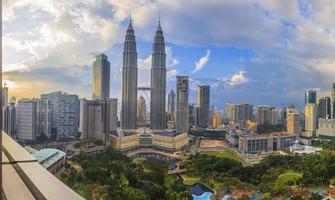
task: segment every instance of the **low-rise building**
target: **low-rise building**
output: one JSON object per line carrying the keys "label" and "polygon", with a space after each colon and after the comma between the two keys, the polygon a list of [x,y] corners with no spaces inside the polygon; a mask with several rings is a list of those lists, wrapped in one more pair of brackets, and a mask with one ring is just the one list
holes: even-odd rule
{"label": "low-rise building", "polygon": [[318,125],[318,130],[317,132],[320,139],[335,140],[335,119],[324,119],[320,118],[318,122],[319,126]]}
{"label": "low-rise building", "polygon": [[299,140],[296,140],[294,144],[291,146],[290,147],[290,152],[297,154],[314,154],[318,153],[322,151],[322,148],[315,147],[306,145],[300,144]]}
{"label": "low-rise building", "polygon": [[[73,156],[78,156],[81,154],[79,153],[84,153],[88,155],[94,155],[103,151],[104,151],[105,147],[104,145],[96,145],[92,143],[83,145],[80,145],[79,143],[74,143],[76,144],[71,144],[67,145],[65,149],[68,156],[70,158]],[[77,144],[79,145],[77,146],[76,146]]]}
{"label": "low-rise building", "polygon": [[188,137],[187,133],[176,134],[176,132],[167,130],[153,132],[150,128],[142,128],[137,130],[118,130],[114,132],[110,135],[110,144],[112,148],[122,151],[128,151],[136,149],[140,147],[146,147],[153,148],[164,151],[171,152],[177,151],[185,147],[188,143]]}
{"label": "low-rise building", "polygon": [[294,142],[297,138],[297,134],[277,133],[273,133],[269,135],[247,134],[241,134],[239,137],[239,149],[242,153],[247,154],[253,154],[265,152],[279,151],[288,150],[289,148]]}
{"label": "low-rise building", "polygon": [[51,173],[55,175],[59,174],[60,171],[65,168],[66,153],[57,149],[54,149],[49,148],[45,149],[42,149],[33,153],[33,156],[37,159],[39,163]]}
{"label": "low-rise building", "polygon": [[239,147],[239,139],[240,133],[238,133],[234,131],[229,131],[231,132],[228,132],[225,136],[226,139],[231,146],[235,147]]}

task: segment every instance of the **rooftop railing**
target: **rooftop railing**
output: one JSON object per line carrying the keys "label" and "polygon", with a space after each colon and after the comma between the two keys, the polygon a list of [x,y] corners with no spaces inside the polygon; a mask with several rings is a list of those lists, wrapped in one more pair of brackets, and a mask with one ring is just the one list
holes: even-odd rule
{"label": "rooftop railing", "polygon": [[3,181],[2,186],[5,199],[12,200],[79,200],[84,199],[63,183],[38,163],[37,159],[30,154],[10,137],[6,133],[2,132],[2,141],[3,145],[2,150],[2,171]]}

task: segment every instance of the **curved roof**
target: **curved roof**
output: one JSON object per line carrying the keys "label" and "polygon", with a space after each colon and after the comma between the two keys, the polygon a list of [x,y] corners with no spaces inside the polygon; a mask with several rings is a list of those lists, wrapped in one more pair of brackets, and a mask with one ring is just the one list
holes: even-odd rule
{"label": "curved roof", "polygon": [[45,148],[47,149],[42,149],[34,153],[33,155],[44,168],[47,168],[51,166],[59,160],[64,158],[66,154],[66,153],[57,149],[49,148]]}

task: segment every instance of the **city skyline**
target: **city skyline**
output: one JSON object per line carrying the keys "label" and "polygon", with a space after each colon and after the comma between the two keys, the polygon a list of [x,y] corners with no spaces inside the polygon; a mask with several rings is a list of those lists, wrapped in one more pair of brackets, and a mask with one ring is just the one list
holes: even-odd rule
{"label": "city skyline", "polygon": [[[188,5],[188,1],[172,2],[163,0],[140,3],[127,1],[117,2],[112,1],[100,2],[65,3],[62,7],[53,1],[37,4],[31,2],[21,3],[13,1],[4,1],[4,81],[8,84],[10,96],[16,96],[18,100],[23,97],[37,97],[42,93],[60,90],[77,94],[83,98],[91,98],[91,65],[98,52],[106,53],[111,63],[111,83],[110,96],[120,98],[123,36],[129,19],[129,8],[131,8],[134,28],[136,32],[138,47],[139,86],[150,86],[151,47],[153,40],[153,34],[157,26],[159,9],[163,26],[166,33],[167,75],[167,91],[174,88],[176,75],[188,75],[190,83],[190,102],[195,102],[197,85],[211,85],[211,99],[213,104],[223,107],[226,102],[231,101],[235,103],[246,101],[254,105],[263,104],[282,106],[293,103],[303,108],[304,88],[319,88],[319,95],[329,95],[334,75],[334,43],[333,24],[326,20],[334,15],[325,3],[304,3],[293,1],[270,3],[242,1],[209,1],[205,7],[199,2],[195,2],[181,13],[179,9]],[[28,14],[36,16],[33,22],[27,23],[24,19]],[[243,28],[243,33],[235,32]],[[303,78],[295,78],[298,73]],[[198,16],[191,15],[196,11]],[[30,91],[31,86],[36,90]],[[319,11],[323,16],[318,15]],[[234,19],[235,23],[230,22]]]}

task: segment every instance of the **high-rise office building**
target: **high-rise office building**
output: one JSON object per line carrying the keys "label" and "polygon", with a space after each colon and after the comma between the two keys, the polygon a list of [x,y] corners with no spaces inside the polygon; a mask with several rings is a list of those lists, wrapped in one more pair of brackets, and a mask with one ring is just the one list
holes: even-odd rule
{"label": "high-rise office building", "polygon": [[111,101],[99,100],[91,100],[81,99],[80,104],[80,126],[81,138],[94,138],[98,140],[101,140],[105,144],[109,142],[110,124],[110,105]]}
{"label": "high-rise office building", "polygon": [[240,105],[242,114],[240,114],[240,120],[252,120],[253,118],[253,105],[252,105],[248,103],[242,103],[238,104]]}
{"label": "high-rise office building", "polygon": [[23,99],[18,101],[16,111],[16,121],[17,133],[16,135],[18,139],[25,141],[31,141],[36,140],[37,134],[37,100],[27,99]]}
{"label": "high-rise office building", "polygon": [[10,100],[8,105],[7,106],[3,106],[3,119],[2,117],[3,123],[3,131],[4,131],[9,135],[13,137],[16,133],[16,101],[15,97],[12,97]]}
{"label": "high-rise office building", "polygon": [[317,118],[330,119],[331,117],[331,98],[329,97],[319,97],[317,100]]}
{"label": "high-rise office building", "polygon": [[118,110],[117,111],[118,103],[118,99],[116,98],[112,98],[108,101],[110,101],[110,131],[114,131],[117,130],[118,124],[118,118],[117,114]]}
{"label": "high-rise office building", "polygon": [[213,118],[213,122],[212,123],[214,128],[217,128],[221,126],[222,124],[222,117],[219,115],[215,115]]}
{"label": "high-rise office building", "polygon": [[197,115],[196,126],[206,128],[208,127],[209,123],[210,115],[209,117],[210,99],[210,86],[206,85],[202,85],[204,86],[198,86],[197,89],[197,103],[198,111]]}
{"label": "high-rise office building", "polygon": [[230,121],[234,121],[235,117],[235,104],[234,104],[230,102],[228,103],[226,103],[225,110],[226,108],[227,117]]}
{"label": "high-rise office building", "polygon": [[153,46],[151,69],[151,84],[152,92],[151,90],[150,124],[150,129],[156,129],[161,130],[166,128],[166,115],[165,111],[166,107],[166,62],[165,45],[163,33],[160,22],[159,21],[158,27],[155,34]]}
{"label": "high-rise office building", "polygon": [[176,99],[176,132],[179,133],[187,133],[189,128],[188,115],[189,111],[188,98],[189,92],[189,88],[188,77],[186,76],[177,76],[176,93],[177,98]]}
{"label": "high-rise office building", "polygon": [[195,126],[196,118],[197,108],[195,104],[194,103],[190,103],[189,106],[188,115],[189,121],[188,119],[189,125],[189,127],[191,127]]}
{"label": "high-rise office building", "polygon": [[281,112],[281,121],[283,125],[283,127],[286,127],[287,125],[287,109],[288,108],[284,107]]}
{"label": "high-rise office building", "polygon": [[209,114],[209,125],[213,126],[213,119],[216,113],[215,106],[213,103],[210,107]]}
{"label": "high-rise office building", "polygon": [[281,110],[278,109],[274,107],[270,107],[270,111],[269,109],[270,115],[270,125],[277,125],[281,124]]}
{"label": "high-rise office building", "polygon": [[305,91],[305,105],[309,103],[311,103],[316,104],[317,98],[317,94],[316,90],[310,89],[306,90]]}
{"label": "high-rise office building", "polygon": [[63,138],[74,138],[78,136],[79,122],[80,102],[77,95],[71,95],[66,93],[62,91],[53,92],[48,94],[42,94],[40,99],[47,99],[51,106],[51,133],[52,137]]}
{"label": "high-rise office building", "polygon": [[309,137],[316,136],[317,121],[316,112],[316,105],[311,103],[309,103],[305,105],[305,111],[304,109],[305,117],[305,130],[307,134],[308,135],[305,135]]}
{"label": "high-rise office building", "polygon": [[293,109],[288,109],[287,112],[287,133],[292,134],[299,134],[300,132],[300,125],[299,112]]}
{"label": "high-rise office building", "polygon": [[136,44],[134,30],[132,25],[132,21],[130,20],[126,33],[124,44],[123,60],[122,77],[122,91],[121,114],[121,129],[136,129],[137,107],[136,103],[137,101],[137,81],[138,77],[137,58]]}
{"label": "high-rise office building", "polygon": [[175,92],[171,89],[171,90],[168,94],[168,107],[167,109],[169,118],[168,116],[168,120],[170,121],[174,121],[175,115],[174,117],[175,113],[175,100],[176,96]]}
{"label": "high-rise office building", "polygon": [[92,100],[108,100],[110,95],[110,64],[106,55],[102,54],[101,54],[96,57],[96,59],[93,63],[93,85],[92,83],[93,90]]}
{"label": "high-rise office building", "polygon": [[331,97],[332,95],[332,118],[334,118],[335,120],[335,83],[333,83],[332,88]]}
{"label": "high-rise office building", "polygon": [[271,121],[271,117],[270,108],[268,105],[259,105],[257,109],[257,124],[260,125],[264,125],[268,124],[269,125]]}
{"label": "high-rise office building", "polygon": [[137,122],[139,126],[145,126],[146,124],[147,119],[146,118],[146,112],[147,114],[146,107],[146,102],[143,96],[140,96],[137,101]]}
{"label": "high-rise office building", "polygon": [[51,136],[51,122],[52,110],[52,106],[50,102],[47,98],[42,98],[37,101],[37,134],[41,136],[43,135],[45,137],[50,138]]}
{"label": "high-rise office building", "polygon": [[237,122],[242,120],[243,121],[252,120],[253,118],[253,105],[246,103],[235,104],[231,103],[227,103],[226,106],[227,117],[228,117],[230,121],[232,121]]}
{"label": "high-rise office building", "polygon": [[6,106],[8,103],[8,87],[2,87],[2,106]]}

